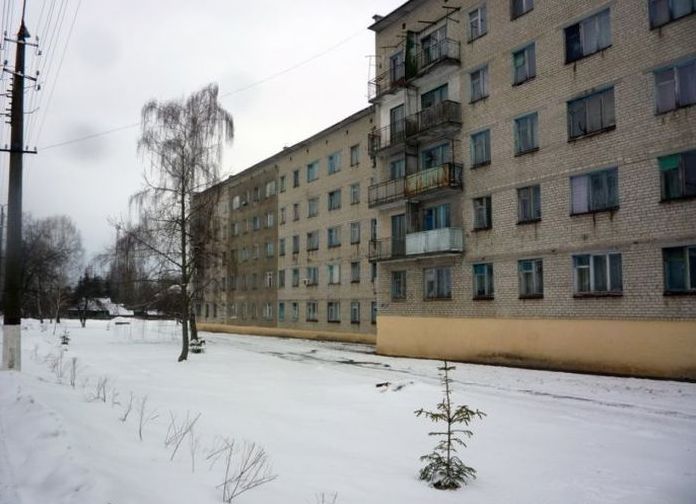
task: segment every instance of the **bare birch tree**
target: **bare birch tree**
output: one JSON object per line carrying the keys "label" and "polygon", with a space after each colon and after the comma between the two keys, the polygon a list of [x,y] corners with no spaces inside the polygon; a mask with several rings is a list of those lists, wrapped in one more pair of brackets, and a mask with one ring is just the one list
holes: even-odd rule
{"label": "bare birch tree", "polygon": [[193,242],[193,226],[213,205],[210,198],[194,198],[194,196],[217,182],[219,177],[219,166],[225,145],[233,140],[233,117],[218,103],[218,85],[211,84],[185,99],[160,102],[153,99],[142,108],[141,134],[137,150],[150,161],[144,175],[145,183],[143,189],[131,197],[131,203],[139,210],[139,221],[135,227],[125,228],[150,254],[150,259],[159,269],[160,275],[177,278],[176,293],[179,299],[179,317],[182,323],[182,348],[178,360],[187,360],[189,347],[189,323],[192,315],[193,277],[195,261]]}

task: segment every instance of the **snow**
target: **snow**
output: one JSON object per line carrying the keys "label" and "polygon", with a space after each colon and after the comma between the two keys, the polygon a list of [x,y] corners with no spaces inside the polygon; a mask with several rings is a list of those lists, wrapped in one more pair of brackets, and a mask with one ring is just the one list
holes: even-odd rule
{"label": "snow", "polygon": [[[34,321],[23,322],[23,372],[0,371],[0,504],[67,503],[220,503],[225,467],[220,460],[211,467],[205,456],[225,438],[257,443],[267,451],[277,478],[234,499],[235,504],[316,503],[320,495],[338,495],[336,503],[589,503],[696,503],[696,384],[549,372],[460,364],[453,373],[455,402],[484,410],[488,416],[471,424],[474,436],[459,456],[478,471],[478,479],[456,492],[437,491],[418,480],[419,456],[429,452],[436,440],[426,435],[433,426],[412,412],[420,407],[431,408],[441,399],[436,361],[377,357],[370,346],[239,335],[204,334],[208,350],[178,364],[179,329],[174,322],[130,320],[129,326],[91,320],[81,329],[78,321],[64,320],[72,338],[62,361],[67,365],[74,356],[79,366],[75,388],[69,385],[69,372],[60,381],[48,365],[59,352],[58,334]],[[172,412],[179,419],[202,414],[194,429],[197,444],[193,469],[190,443],[184,442],[172,462],[164,443]],[[138,403],[147,395],[147,409],[159,415],[145,426],[141,442],[138,435]],[[99,377],[108,377],[106,402],[92,400]],[[120,421],[131,391],[135,396],[134,408],[125,422]]]}

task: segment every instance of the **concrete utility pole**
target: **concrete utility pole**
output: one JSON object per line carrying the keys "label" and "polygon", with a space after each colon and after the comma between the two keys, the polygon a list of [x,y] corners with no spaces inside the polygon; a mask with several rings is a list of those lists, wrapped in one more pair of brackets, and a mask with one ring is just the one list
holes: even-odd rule
{"label": "concrete utility pole", "polygon": [[24,23],[24,8],[21,23],[17,34],[15,66],[13,73],[11,116],[10,169],[9,182],[7,232],[7,246],[4,293],[3,360],[3,369],[14,370],[21,370],[21,313],[22,295],[21,291],[22,267],[21,249],[22,245],[22,179],[24,144],[24,98],[25,46],[29,33]]}

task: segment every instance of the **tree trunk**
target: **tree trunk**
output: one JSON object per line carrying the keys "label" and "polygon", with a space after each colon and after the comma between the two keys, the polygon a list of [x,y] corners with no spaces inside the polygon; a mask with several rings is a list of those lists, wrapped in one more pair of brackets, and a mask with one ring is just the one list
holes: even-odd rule
{"label": "tree trunk", "polygon": [[188,294],[187,290],[188,278],[186,223],[186,182],[184,178],[181,182],[180,201],[180,219],[179,226],[181,254],[181,302],[182,332],[182,349],[178,361],[180,362],[187,359],[189,348],[189,324],[190,312]]}
{"label": "tree trunk", "polygon": [[195,313],[191,310],[190,317],[191,339],[194,340],[198,341],[197,323]]}

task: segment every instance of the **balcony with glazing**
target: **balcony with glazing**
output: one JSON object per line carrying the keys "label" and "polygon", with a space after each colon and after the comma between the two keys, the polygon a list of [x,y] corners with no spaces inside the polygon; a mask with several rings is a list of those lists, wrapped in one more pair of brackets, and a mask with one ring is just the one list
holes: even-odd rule
{"label": "balcony with glazing", "polygon": [[463,190],[463,165],[456,163],[449,162],[434,167],[421,170],[405,177],[394,179],[371,185],[368,189],[368,206],[372,208],[404,199],[421,197],[427,193],[434,193],[441,190]]}

